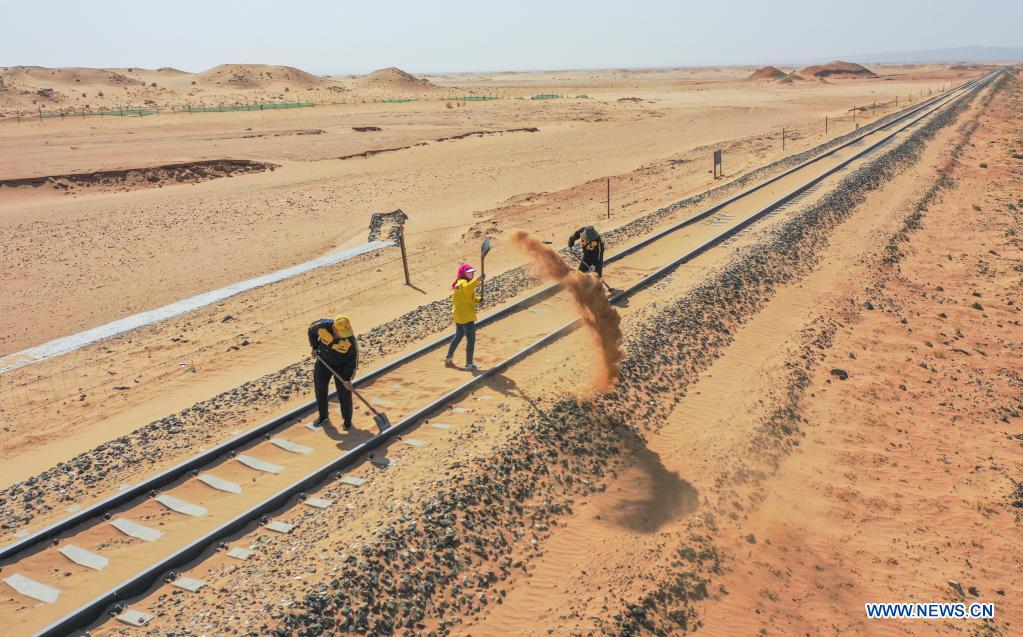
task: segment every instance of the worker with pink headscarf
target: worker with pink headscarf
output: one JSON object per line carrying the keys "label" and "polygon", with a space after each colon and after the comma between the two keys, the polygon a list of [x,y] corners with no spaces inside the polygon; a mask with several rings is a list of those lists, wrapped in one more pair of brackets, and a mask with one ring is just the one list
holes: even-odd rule
{"label": "worker with pink headscarf", "polygon": [[477,318],[477,307],[480,302],[479,286],[485,279],[485,274],[477,277],[475,269],[467,263],[463,263],[459,266],[456,280],[451,284],[453,315],[456,331],[450,343],[445,360],[446,366],[453,366],[452,358],[459,344],[464,337],[466,341],[466,369],[472,371],[479,369],[473,362],[476,329],[475,322]]}

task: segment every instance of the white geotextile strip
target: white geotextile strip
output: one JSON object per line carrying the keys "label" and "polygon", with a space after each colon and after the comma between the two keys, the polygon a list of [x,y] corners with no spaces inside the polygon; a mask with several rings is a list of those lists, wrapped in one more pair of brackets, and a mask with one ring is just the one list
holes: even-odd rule
{"label": "white geotextile strip", "polygon": [[31,348],[0,357],[0,374],[75,350],[84,346],[122,333],[137,328],[189,312],[255,288],[273,283],[325,266],[334,264],[386,247],[394,246],[394,242],[374,241],[363,245],[329,254],[306,262],[185,299],[162,307],[125,317],[86,331],[53,340]]}

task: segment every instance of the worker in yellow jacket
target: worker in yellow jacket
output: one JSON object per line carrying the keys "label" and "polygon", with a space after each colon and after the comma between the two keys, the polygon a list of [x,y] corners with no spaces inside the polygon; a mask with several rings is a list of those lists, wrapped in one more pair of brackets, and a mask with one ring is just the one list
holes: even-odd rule
{"label": "worker in yellow jacket", "polygon": [[473,362],[476,329],[475,322],[477,318],[477,307],[480,302],[479,287],[485,278],[485,274],[477,277],[475,269],[467,263],[462,263],[459,267],[457,277],[451,286],[452,294],[453,317],[456,329],[455,334],[451,341],[445,360],[446,366],[453,366],[452,358],[463,336],[466,340],[466,370],[474,371],[479,368]]}

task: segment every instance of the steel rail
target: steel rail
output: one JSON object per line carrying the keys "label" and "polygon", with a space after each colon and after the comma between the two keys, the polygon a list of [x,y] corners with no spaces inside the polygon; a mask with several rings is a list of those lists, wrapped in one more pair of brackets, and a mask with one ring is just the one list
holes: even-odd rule
{"label": "steel rail", "polygon": [[[419,422],[529,355],[576,329],[582,320],[574,319],[407,416],[393,426],[341,455],[184,547],[36,633],[40,635],[62,635],[88,625],[97,619],[107,607],[121,600],[142,594],[165,574],[194,560],[222,539],[239,532],[272,511],[278,510],[305,492],[322,483],[332,474],[353,465],[365,454],[412,428]],[[946,92],[873,129],[736,195],[620,251],[605,261],[612,262],[625,257],[678,230],[708,217],[724,207],[782,178],[938,103],[938,105],[845,160],[780,197],[763,208],[610,297],[612,303],[624,299],[647,287],[673,270],[726,240],[854,161],[885,144],[901,132],[945,106],[986,85],[1005,70],[1001,69]],[[48,540],[71,528],[183,477],[196,468],[208,464],[239,447],[261,438],[274,429],[305,414],[315,407],[315,401],[311,401],[258,427],[189,459],[128,490],[105,499],[83,511],[64,519],[4,548],[0,553],[1,560]],[[402,357],[373,370],[355,381],[357,385],[363,385],[412,360],[447,343],[451,336],[445,336],[425,345]],[[554,284],[501,308],[479,322],[484,325],[525,307],[556,292],[561,286]]]}

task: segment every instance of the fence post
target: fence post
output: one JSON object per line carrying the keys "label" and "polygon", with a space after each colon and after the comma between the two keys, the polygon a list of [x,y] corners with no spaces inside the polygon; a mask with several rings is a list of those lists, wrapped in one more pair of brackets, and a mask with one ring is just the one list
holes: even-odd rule
{"label": "fence post", "polygon": [[786,128],[782,127],[781,139],[782,143],[782,149],[784,152],[785,148],[785,129]]}
{"label": "fence post", "polygon": [[402,219],[399,225],[399,244],[405,280],[405,284],[411,287],[410,274],[408,265],[406,247],[404,237],[404,220]]}
{"label": "fence post", "polygon": [[828,117],[826,114],[825,119],[825,133],[827,136],[828,132]]}
{"label": "fence post", "polygon": [[610,176],[607,179],[607,219],[610,220],[611,216],[611,203],[610,199],[611,195],[611,191]]}

